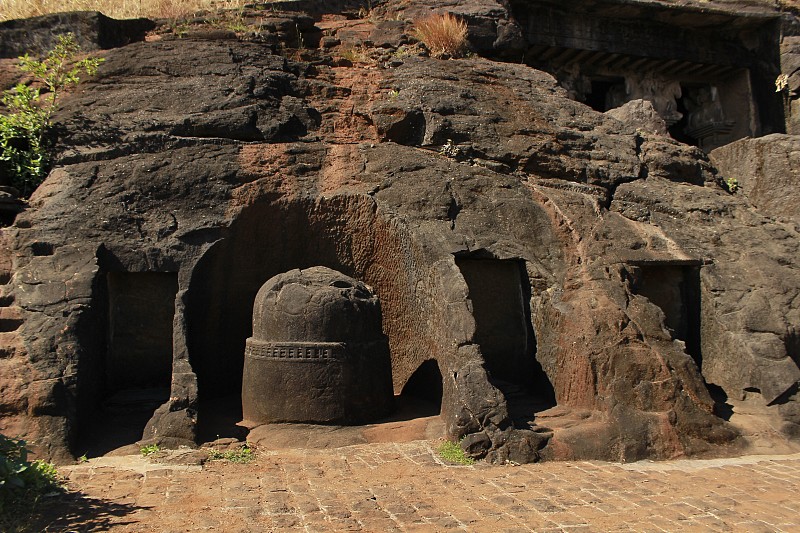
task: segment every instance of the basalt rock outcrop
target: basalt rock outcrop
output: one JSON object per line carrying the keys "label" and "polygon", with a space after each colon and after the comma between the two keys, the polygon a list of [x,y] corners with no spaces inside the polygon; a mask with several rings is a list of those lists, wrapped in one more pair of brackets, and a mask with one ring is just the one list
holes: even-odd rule
{"label": "basalt rock outcrop", "polygon": [[[719,411],[724,399],[759,393],[782,420],[784,434],[796,436],[800,427],[798,349],[800,274],[796,265],[800,234],[796,223],[769,213],[774,198],[750,197],[749,184],[773,179],[769,164],[752,181],[739,177],[744,193],[730,193],[724,160],[666,136],[666,124],[653,101],[637,101],[605,114],[575,100],[554,76],[527,66],[478,57],[450,61],[427,58],[404,23],[383,25],[337,14],[272,13],[272,18],[312,17],[320,36],[318,49],[287,50],[272,44],[265,29],[254,43],[191,32],[182,40],[169,35],[107,51],[98,76],[67,97],[57,116],[58,153],[55,169],[0,238],[3,356],[0,360],[0,432],[25,434],[43,454],[66,461],[94,418],[126,384],[108,381],[125,367],[135,389],[150,388],[157,404],[142,438],[191,444],[204,422],[206,404],[241,394],[246,342],[253,334],[253,304],[263,283],[281,273],[323,265],[370,286],[381,301],[383,331],[388,338],[393,388],[398,395],[421,370],[435,365],[441,378],[441,412],[448,430],[471,454],[497,462],[568,458],[631,460],[720,452],[739,445],[738,432]],[[474,45],[493,56],[523,45],[514,13],[504,4],[475,2],[476,21],[494,20],[495,35]],[[120,333],[128,323],[142,323],[135,351]],[[797,138],[779,135],[754,142],[779,143],[789,153]],[[157,305],[171,319],[146,321]],[[147,351],[162,361],[134,363]],[[133,293],[146,302],[126,305]],[[359,58],[348,46],[360,40]]]}
{"label": "basalt rock outcrop", "polygon": [[157,26],[154,22],[147,19],[116,20],[97,12],[74,12],[45,15],[28,19],[0,21],[0,58],[15,58],[23,54],[44,55],[57,44],[56,36],[67,33],[72,33],[81,49],[85,51],[93,51],[118,47],[139,41],[143,41],[147,32],[152,30]]}

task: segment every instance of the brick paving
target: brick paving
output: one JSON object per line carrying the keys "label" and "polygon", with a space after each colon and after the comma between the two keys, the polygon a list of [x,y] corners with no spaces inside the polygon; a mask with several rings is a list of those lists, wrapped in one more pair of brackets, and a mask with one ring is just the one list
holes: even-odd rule
{"label": "brick paving", "polygon": [[200,466],[158,464],[137,456],[102,458],[62,469],[71,492],[47,507],[52,514],[42,526],[47,531],[148,531],[171,532],[198,531],[252,532],[271,531],[333,531],[418,532],[459,530],[480,532],[611,531],[800,531],[800,454],[785,456],[757,456],[729,459],[634,463],[625,465],[597,462],[569,462],[511,466],[454,466],[443,464],[429,442],[374,444],[324,450],[285,450],[258,453],[255,462],[242,465],[213,460]]}

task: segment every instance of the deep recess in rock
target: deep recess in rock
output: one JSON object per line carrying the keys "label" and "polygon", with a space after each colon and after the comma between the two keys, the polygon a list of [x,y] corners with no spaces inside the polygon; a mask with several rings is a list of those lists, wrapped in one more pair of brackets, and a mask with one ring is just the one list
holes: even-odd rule
{"label": "deep recess in rock", "polygon": [[475,341],[480,347],[490,381],[503,392],[508,402],[517,401],[521,395],[536,398],[535,404],[542,410],[556,405],[553,385],[536,360],[536,337],[531,325],[530,306],[530,286],[525,275],[523,263],[517,260],[472,259],[461,256],[456,258],[456,262],[468,286],[468,294],[476,324]]}
{"label": "deep recess in rock", "polygon": [[[732,453],[765,438],[769,446],[800,437],[798,342],[800,302],[798,179],[800,137],[779,134],[741,138],[783,131],[783,106],[798,107],[794,24],[768,4],[713,1],[683,5],[625,0],[425,3],[417,0],[386,0],[373,6],[372,18],[358,19],[356,3],[286,0],[266,12],[248,6],[242,19],[262,29],[241,38],[221,35],[194,18],[184,39],[162,24],[146,40],[107,50],[98,75],[64,96],[54,120],[55,168],[26,205],[0,181],[1,220],[14,223],[0,230],[0,432],[25,436],[42,456],[66,462],[88,450],[95,455],[136,440],[170,447],[225,436],[242,439],[242,381],[247,339],[253,337],[253,303],[264,282],[283,273],[322,265],[367,286],[380,302],[395,399],[431,398],[450,438],[460,439],[468,454],[498,463],[562,459],[635,460]],[[473,57],[450,61],[427,58],[408,21],[433,11],[449,10],[467,22]],[[57,17],[58,24],[78,24],[87,43],[101,45],[94,14]],[[776,431],[765,437],[738,423],[742,416],[768,421]],[[774,79],[786,68],[788,91],[775,93]],[[4,88],[19,80],[0,68]],[[287,51],[287,47],[320,42],[320,48]],[[112,442],[97,438],[118,422]],[[780,30],[786,33],[779,58]]]}
{"label": "deep recess in rock", "polygon": [[424,362],[415,370],[402,389],[401,396],[404,399],[412,399],[421,400],[426,403],[428,409],[422,412],[422,414],[429,415],[439,415],[441,411],[442,397],[443,399],[442,375],[438,363],[433,358]]}
{"label": "deep recess in rock", "polygon": [[673,338],[685,342],[686,353],[692,357],[702,373],[701,332],[701,313],[699,268],[693,265],[685,266],[648,264],[638,266],[638,277],[633,287],[634,292],[647,298],[664,312],[665,324]]}
{"label": "deep recess in rock", "polygon": [[172,351],[174,304],[178,288],[177,273],[133,273],[111,272],[107,274],[109,302],[109,342],[106,366],[107,390],[113,391],[148,388],[169,388],[172,374]]}
{"label": "deep recess in rock", "polygon": [[86,357],[81,363],[79,378],[84,386],[80,389],[85,412],[76,437],[79,446],[91,456],[99,455],[124,445],[132,444],[141,439],[144,428],[156,409],[169,398],[172,377],[173,332],[172,328],[178,282],[177,273],[151,272],[127,272],[111,271],[98,278],[103,287],[97,291],[97,305],[104,323],[93,333],[101,344],[95,351],[95,357]]}

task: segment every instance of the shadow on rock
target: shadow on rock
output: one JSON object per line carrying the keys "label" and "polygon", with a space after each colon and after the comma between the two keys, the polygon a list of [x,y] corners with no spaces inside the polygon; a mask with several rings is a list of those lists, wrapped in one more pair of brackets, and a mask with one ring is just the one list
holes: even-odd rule
{"label": "shadow on rock", "polygon": [[131,504],[121,504],[89,496],[81,492],[68,492],[58,496],[41,500],[35,513],[30,519],[26,527],[21,527],[18,531],[108,531],[111,527],[135,523],[133,521],[119,520],[142,508]]}

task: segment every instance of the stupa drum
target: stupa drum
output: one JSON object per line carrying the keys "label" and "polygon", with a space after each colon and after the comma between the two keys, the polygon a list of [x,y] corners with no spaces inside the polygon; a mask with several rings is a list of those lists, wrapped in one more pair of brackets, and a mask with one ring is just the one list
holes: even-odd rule
{"label": "stupa drum", "polygon": [[273,277],[262,286],[255,299],[253,314],[253,336],[246,341],[242,394],[243,415],[245,419],[254,422],[360,423],[376,419],[390,411],[393,398],[388,341],[381,328],[381,312],[379,300],[366,285],[327,267],[315,267],[303,270],[294,270]]}

